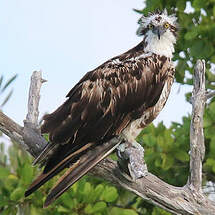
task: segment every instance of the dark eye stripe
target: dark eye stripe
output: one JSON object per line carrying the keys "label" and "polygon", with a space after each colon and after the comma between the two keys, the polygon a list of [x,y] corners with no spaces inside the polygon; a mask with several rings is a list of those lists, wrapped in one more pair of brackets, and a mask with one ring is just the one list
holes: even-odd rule
{"label": "dark eye stripe", "polygon": [[172,25],[170,25],[170,29],[174,31],[176,31],[176,27]]}
{"label": "dark eye stripe", "polygon": [[177,28],[171,25],[170,26],[170,30],[176,38],[177,35]]}

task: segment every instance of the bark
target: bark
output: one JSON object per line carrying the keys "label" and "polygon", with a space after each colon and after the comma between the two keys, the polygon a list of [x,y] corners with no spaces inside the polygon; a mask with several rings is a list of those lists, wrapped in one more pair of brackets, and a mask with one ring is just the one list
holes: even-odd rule
{"label": "bark", "polygon": [[[190,133],[190,176],[187,184],[183,187],[176,187],[168,184],[149,172],[146,172],[143,177],[134,180],[125,173],[116,162],[110,159],[105,159],[89,172],[94,176],[104,178],[117,186],[122,187],[136,194],[145,200],[149,201],[158,206],[174,214],[198,214],[211,215],[215,214],[215,203],[207,198],[202,191],[202,162],[204,158],[205,149],[203,127],[203,116],[206,99],[210,98],[215,95],[215,92],[205,93],[205,61],[198,60],[195,68],[194,83],[194,87],[192,95],[192,108],[193,106]],[[14,140],[21,144],[35,159],[46,145],[46,141],[41,137],[38,127],[38,116],[39,94],[41,85],[43,81],[41,76],[41,72],[34,72],[32,77],[29,95],[28,110],[28,114],[23,128],[1,112],[0,113],[0,130]],[[147,166],[143,169],[147,171]],[[145,164],[144,159],[141,163]]]}

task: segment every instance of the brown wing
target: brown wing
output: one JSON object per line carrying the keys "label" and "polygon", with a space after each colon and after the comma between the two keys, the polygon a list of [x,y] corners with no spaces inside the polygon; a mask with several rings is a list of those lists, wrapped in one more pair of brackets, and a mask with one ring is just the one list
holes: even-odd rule
{"label": "brown wing", "polygon": [[[140,59],[134,62],[128,61],[121,64],[112,64],[110,60],[93,71],[87,73],[75,87],[68,94],[68,100],[53,113],[45,116],[42,128],[42,133],[49,133],[51,143],[50,148],[57,145],[54,154],[48,157],[44,171],[33,183],[26,193],[28,195],[38,188],[48,180],[59,172],[73,163],[75,165],[82,160],[87,163],[86,159],[80,159],[91,150],[96,150],[97,145],[107,141],[114,136],[119,134],[130,122],[141,116],[139,110],[143,111],[148,108],[156,104],[162,90],[168,74],[168,70],[169,60],[164,57],[153,56]],[[100,159],[93,159],[97,156],[103,157],[112,151],[108,148],[102,152],[100,149],[99,154],[95,153],[94,158],[89,158],[92,162],[88,164],[87,170],[91,169]],[[80,163],[75,167],[79,175],[86,174],[84,163]],[[70,180],[69,186],[76,181],[76,178],[71,182]],[[54,193],[53,199],[60,194]],[[63,185],[68,188],[68,183]],[[60,191],[57,186],[56,190]],[[62,187],[62,182],[59,183]]]}
{"label": "brown wing", "polygon": [[129,62],[122,65],[111,65],[108,63],[100,67],[93,71],[87,73],[83,79],[69,92],[67,101],[53,113],[45,116],[42,128],[42,133],[50,133],[50,142],[57,143],[73,142],[76,144],[82,142],[85,138],[86,142],[96,142],[102,139],[111,137],[120,133],[132,119],[131,116],[136,110],[142,106],[145,106],[145,109],[152,106],[157,102],[163,87],[168,71],[166,67],[162,68],[165,64],[163,58],[155,64],[150,57],[146,59],[140,59],[137,63]]}

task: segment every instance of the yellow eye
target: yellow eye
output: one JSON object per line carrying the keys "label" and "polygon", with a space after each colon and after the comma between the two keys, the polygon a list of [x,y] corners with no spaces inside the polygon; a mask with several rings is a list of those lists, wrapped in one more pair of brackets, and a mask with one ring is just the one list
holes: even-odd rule
{"label": "yellow eye", "polygon": [[165,23],[164,26],[164,28],[167,28],[165,29],[169,28],[169,24],[167,23]]}
{"label": "yellow eye", "polygon": [[148,26],[149,29],[152,29],[153,27],[152,23],[151,25],[150,23]]}

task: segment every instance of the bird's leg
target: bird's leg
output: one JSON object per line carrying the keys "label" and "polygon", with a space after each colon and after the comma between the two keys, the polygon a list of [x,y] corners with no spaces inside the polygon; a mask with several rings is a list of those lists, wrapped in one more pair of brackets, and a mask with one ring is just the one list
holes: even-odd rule
{"label": "bird's leg", "polygon": [[129,142],[124,142],[118,146],[117,149],[117,154],[119,159],[118,163],[120,168],[124,171],[129,175],[130,175],[133,180],[146,176],[148,172],[146,162],[145,164],[144,157],[144,150],[142,146],[136,142],[131,143]]}

